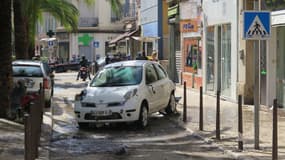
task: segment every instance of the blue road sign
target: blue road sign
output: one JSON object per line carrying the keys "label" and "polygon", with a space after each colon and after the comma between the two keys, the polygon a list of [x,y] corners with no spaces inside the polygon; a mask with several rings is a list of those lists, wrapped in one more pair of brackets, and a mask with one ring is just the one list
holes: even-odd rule
{"label": "blue road sign", "polygon": [[244,22],[243,29],[243,38],[247,40],[262,40],[270,38],[271,34],[271,27],[270,12],[266,11],[245,11],[243,14]]}
{"label": "blue road sign", "polygon": [[48,45],[49,47],[53,46],[53,41],[48,41]]}
{"label": "blue road sign", "polygon": [[98,48],[99,48],[99,41],[93,41],[93,47]]}

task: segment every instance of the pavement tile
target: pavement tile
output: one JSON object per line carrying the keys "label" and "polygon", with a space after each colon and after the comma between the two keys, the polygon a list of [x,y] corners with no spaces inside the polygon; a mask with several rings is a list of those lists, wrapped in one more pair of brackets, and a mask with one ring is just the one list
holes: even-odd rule
{"label": "pavement tile", "polygon": [[[178,123],[203,139],[208,143],[219,146],[219,148],[229,155],[237,159],[250,159],[263,160],[272,159],[272,109],[267,106],[261,106],[260,112],[260,139],[259,143],[260,149],[258,150],[254,149],[254,106],[243,105],[243,146],[244,150],[242,152],[238,150],[238,107],[237,103],[223,100],[220,101],[220,124],[221,140],[216,140],[216,96],[203,94],[204,118],[203,117],[204,127],[203,131],[199,131],[199,90],[187,88],[187,123],[183,122],[182,115]],[[285,159],[285,135],[280,133],[285,132],[285,113],[284,109],[278,109],[278,159]],[[183,86],[177,84],[176,96],[181,96],[182,98],[179,102],[177,109],[181,114],[183,111]]]}

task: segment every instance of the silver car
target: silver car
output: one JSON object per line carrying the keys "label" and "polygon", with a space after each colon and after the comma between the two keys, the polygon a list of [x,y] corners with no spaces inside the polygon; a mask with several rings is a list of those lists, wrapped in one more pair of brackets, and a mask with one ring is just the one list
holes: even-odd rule
{"label": "silver car", "polygon": [[143,128],[147,126],[148,122],[148,115],[155,112],[164,110],[170,114],[176,111],[175,94],[175,85],[168,77],[167,73],[160,64],[152,61],[125,61],[114,63],[107,65],[95,75],[94,79],[89,84],[87,88],[79,95],[75,96],[75,106],[74,111],[80,128],[88,127],[89,123],[96,123],[94,124],[102,123],[131,122],[137,122],[138,126]]}
{"label": "silver car", "polygon": [[52,72],[47,63],[41,62],[42,61],[22,60],[15,60],[17,61],[13,61],[12,65],[13,73],[13,81],[16,82],[19,80],[23,80],[26,82],[27,92],[27,93],[38,92],[40,88],[40,84],[42,84],[44,88],[45,106],[46,107],[50,107],[51,105],[51,99],[53,92],[53,76]]}

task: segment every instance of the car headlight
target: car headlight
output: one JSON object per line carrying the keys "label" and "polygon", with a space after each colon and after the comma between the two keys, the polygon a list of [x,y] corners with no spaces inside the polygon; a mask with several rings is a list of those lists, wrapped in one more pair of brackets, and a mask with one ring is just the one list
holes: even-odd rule
{"label": "car headlight", "polygon": [[131,98],[137,94],[137,89],[133,89],[133,90],[128,91],[124,96],[125,101],[127,101]]}

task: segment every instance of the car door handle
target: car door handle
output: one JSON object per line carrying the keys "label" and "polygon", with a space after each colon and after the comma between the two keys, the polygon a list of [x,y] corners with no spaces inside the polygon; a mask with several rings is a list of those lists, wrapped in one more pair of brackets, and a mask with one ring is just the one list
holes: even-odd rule
{"label": "car door handle", "polygon": [[153,86],[151,85],[150,84],[151,89],[154,95],[156,92]]}

